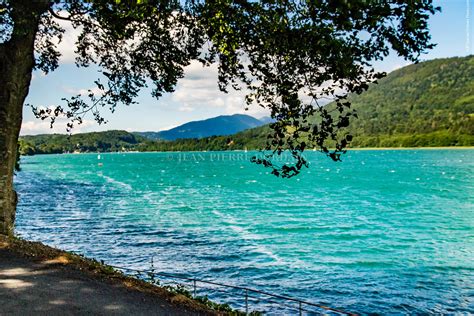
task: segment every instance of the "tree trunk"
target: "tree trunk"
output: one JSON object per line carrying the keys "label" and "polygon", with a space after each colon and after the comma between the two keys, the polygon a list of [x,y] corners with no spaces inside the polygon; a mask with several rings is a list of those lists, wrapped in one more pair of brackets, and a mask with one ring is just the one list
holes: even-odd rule
{"label": "tree trunk", "polygon": [[38,28],[41,14],[47,11],[48,1],[11,1],[12,8],[11,17],[14,23],[14,28],[10,39],[0,45],[0,234],[13,235],[17,198],[13,185],[13,176],[16,159],[18,138],[21,126],[23,104],[29,90],[34,62],[34,41]]}

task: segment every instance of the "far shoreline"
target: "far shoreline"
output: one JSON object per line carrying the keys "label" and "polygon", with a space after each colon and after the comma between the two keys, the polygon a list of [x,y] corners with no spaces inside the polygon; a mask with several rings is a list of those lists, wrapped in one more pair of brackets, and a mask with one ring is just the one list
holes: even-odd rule
{"label": "far shoreline", "polygon": [[441,147],[437,146],[439,147],[364,147],[348,148],[347,151],[351,151],[378,150],[457,150],[470,149],[474,149],[474,146],[449,146]]}
{"label": "far shoreline", "polygon": [[[85,152],[53,153],[39,153],[32,155],[20,155],[23,157],[33,156],[54,155],[71,155],[94,154],[128,154],[151,153],[165,153],[169,154],[174,153],[182,153],[191,152],[195,153],[216,152],[230,152],[228,153],[237,152],[239,153],[244,152],[258,152],[259,150],[255,149],[247,150],[239,149],[234,150],[210,150],[188,151],[117,151],[95,152]],[[473,150],[474,146],[447,146],[445,147],[363,147],[347,148],[347,152],[354,151],[380,151],[403,150]],[[305,150],[305,152],[317,152],[320,150]]]}

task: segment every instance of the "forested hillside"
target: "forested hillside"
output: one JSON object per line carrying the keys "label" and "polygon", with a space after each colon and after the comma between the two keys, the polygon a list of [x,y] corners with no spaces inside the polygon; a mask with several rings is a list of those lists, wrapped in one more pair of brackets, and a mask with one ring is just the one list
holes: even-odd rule
{"label": "forested hillside", "polygon": [[[391,73],[377,84],[372,85],[367,92],[357,96],[351,96],[352,107],[357,110],[359,119],[353,119],[349,131],[354,137],[351,147],[391,147],[474,146],[474,56],[459,58],[437,59],[401,68]],[[152,141],[140,136],[121,131],[113,131],[72,135],[50,135],[26,136],[21,138],[21,150],[23,154],[69,152],[137,150],[142,151],[169,151],[247,149],[260,149],[264,147],[269,130],[268,126],[262,126],[227,136],[215,136],[196,139],[180,139],[173,141]]]}
{"label": "forested hillside", "polygon": [[408,66],[390,73],[387,77],[381,80],[378,85],[373,85],[366,93],[351,98],[353,108],[357,110],[360,119],[352,121],[350,131],[355,135],[353,146],[387,147],[438,146],[474,145],[474,56],[460,58],[439,59]]}
{"label": "forested hillside", "polygon": [[[357,96],[351,96],[352,107],[357,110],[359,119],[353,119],[348,130],[354,137],[351,147],[422,147],[445,146],[474,146],[474,56],[439,59],[408,66],[392,72],[378,83],[371,86],[367,92]],[[155,150],[192,150],[241,149],[245,148],[252,149],[264,148],[269,126],[262,126],[235,134],[230,137],[215,137],[198,140],[183,140],[176,142],[152,144]],[[334,107],[331,103],[327,107]]]}
{"label": "forested hillside", "polygon": [[77,152],[97,152],[120,151],[125,151],[136,150],[137,145],[145,140],[143,137],[129,133],[125,131],[111,130],[112,131],[76,134],[72,135],[56,134],[49,134],[30,136],[24,136],[20,137],[20,153],[27,155],[52,153]]}

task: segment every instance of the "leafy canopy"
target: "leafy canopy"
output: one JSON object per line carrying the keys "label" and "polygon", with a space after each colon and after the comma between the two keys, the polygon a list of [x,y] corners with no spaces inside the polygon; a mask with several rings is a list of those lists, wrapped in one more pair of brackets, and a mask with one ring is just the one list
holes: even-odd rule
{"label": "leafy canopy", "polygon": [[[151,83],[153,96],[158,97],[173,91],[178,79],[184,76],[183,68],[196,59],[206,65],[217,63],[219,71],[218,83],[221,90],[244,89],[247,93],[246,106],[257,105],[269,109],[276,122],[271,125],[272,131],[262,154],[253,158],[253,162],[272,168],[272,173],[278,176],[289,177],[298,174],[307,163],[301,154],[307,147],[317,148],[337,162],[352,138],[352,135],[342,135],[337,131],[348,126],[355,114],[345,97],[349,94],[360,94],[368,88],[368,84],[384,76],[373,69],[373,63],[386,57],[391,50],[415,63],[421,54],[432,47],[426,20],[437,10],[430,0],[368,0],[244,1],[215,0],[211,1],[136,1],[97,0],[87,1],[50,2],[48,11],[43,13],[35,45],[36,68],[47,73],[57,68],[59,59],[55,38],[60,38],[64,32],[57,20],[66,20],[81,31],[76,43],[76,65],[83,68],[93,64],[99,65],[103,76],[94,82],[100,92],[64,99],[66,105],[51,109],[32,108],[38,118],[54,120],[59,116],[69,117],[68,129],[81,123],[85,115],[92,114],[99,123],[104,123],[100,110],[108,107],[112,112],[118,104],[132,104],[141,89]],[[27,9],[29,4],[3,0],[0,7],[1,40],[8,41],[10,32],[16,32],[12,18],[18,10]],[[292,163],[281,165],[273,164],[273,158],[287,149],[294,159]],[[337,106],[331,111],[323,105],[327,99],[335,101]],[[335,150],[328,150],[328,142],[336,143]],[[316,121],[307,119],[318,114],[321,119]]]}
{"label": "leafy canopy", "polygon": [[[357,111],[359,118],[351,123],[350,127],[340,132],[355,135],[350,147],[422,147],[445,146],[474,146],[474,96],[472,92],[474,88],[474,55],[470,56],[431,60],[407,66],[392,72],[363,94],[350,96],[351,107]],[[133,150],[131,151],[198,151],[253,150],[265,147],[266,137],[270,130],[267,124],[259,127],[246,130],[233,135],[183,139],[172,141],[155,140],[164,135],[149,135],[154,133],[128,133],[124,131],[112,131],[97,133],[76,134],[69,137],[65,135],[48,135],[26,136],[20,139],[22,154],[62,153],[76,151],[85,152]],[[199,131],[217,125],[213,119],[212,123],[199,124]],[[330,110],[335,108],[336,104],[332,103],[325,106]],[[319,118],[308,118],[315,120]]]}

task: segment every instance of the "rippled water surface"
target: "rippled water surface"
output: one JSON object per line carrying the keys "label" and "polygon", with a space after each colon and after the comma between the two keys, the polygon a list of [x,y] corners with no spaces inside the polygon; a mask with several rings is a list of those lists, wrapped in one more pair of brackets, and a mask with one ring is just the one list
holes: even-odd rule
{"label": "rippled water surface", "polygon": [[151,256],[158,270],[240,285],[301,298],[360,313],[427,313],[474,312],[474,150],[390,150],[384,151],[351,151],[340,164],[332,162],[318,153],[307,153],[312,166],[300,176],[290,179],[278,179],[248,161],[252,153],[154,153],[102,154],[99,167],[97,154],[35,156],[22,158],[22,170],[15,179],[20,198],[16,231],[21,236],[103,260],[107,263],[134,268],[149,268]]}

